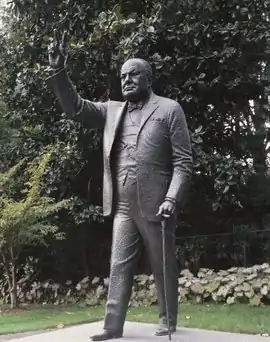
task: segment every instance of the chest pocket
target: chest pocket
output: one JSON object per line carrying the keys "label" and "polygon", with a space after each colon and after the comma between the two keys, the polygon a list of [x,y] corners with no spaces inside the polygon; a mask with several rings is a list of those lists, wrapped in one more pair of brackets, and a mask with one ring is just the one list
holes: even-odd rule
{"label": "chest pocket", "polygon": [[149,118],[148,123],[147,121],[147,126],[145,129],[145,134],[147,138],[153,141],[157,142],[164,139],[165,138],[169,138],[169,132],[167,123],[166,118],[152,116],[154,117]]}
{"label": "chest pocket", "polygon": [[152,117],[148,120],[151,122],[155,122],[166,123],[166,119],[165,118],[157,117]]}

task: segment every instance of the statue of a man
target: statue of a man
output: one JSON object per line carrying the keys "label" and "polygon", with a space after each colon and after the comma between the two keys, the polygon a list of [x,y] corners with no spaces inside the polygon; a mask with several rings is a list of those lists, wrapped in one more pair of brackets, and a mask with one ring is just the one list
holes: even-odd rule
{"label": "statue of a man", "polygon": [[166,242],[168,307],[171,331],[175,332],[177,323],[178,301],[178,272],[175,251],[176,206],[183,204],[193,167],[191,144],[185,116],[181,107],[176,101],[155,95],[151,88],[152,72],[150,64],[144,60],[136,58],[127,60],[121,68],[121,83],[124,102],[109,101],[105,102],[93,102],[81,98],[72,83],[65,68],[67,57],[67,40],[65,32],[61,40],[55,30],[55,42],[49,46],[49,66],[54,70],[49,82],[64,112],[71,118],[93,128],[104,128],[104,148],[103,216],[113,216],[113,237],[110,270],[110,278],[103,331],[99,334],[91,337],[93,341],[99,341],[122,337],[124,324],[131,293],[136,262],[143,244],[146,248],[150,261],[151,269],[154,276],[158,299],[159,325],[155,335],[160,336],[168,334],[165,303],[162,260],[162,241],[161,220],[165,217],[167,221],[165,234]]}

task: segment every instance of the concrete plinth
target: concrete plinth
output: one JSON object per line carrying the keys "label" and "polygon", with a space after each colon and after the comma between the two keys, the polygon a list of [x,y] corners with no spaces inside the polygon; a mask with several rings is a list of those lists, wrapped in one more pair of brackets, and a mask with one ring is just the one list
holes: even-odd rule
{"label": "concrete plinth", "polygon": [[[102,328],[102,322],[95,322],[97,323],[85,324],[66,328],[49,332],[45,332],[28,336],[17,336],[14,338],[10,339],[10,336],[5,339],[1,339],[1,341],[18,342],[88,342],[92,340],[88,337],[99,332]],[[202,330],[181,328],[178,328],[176,333],[172,334],[172,342],[270,342],[270,337],[264,337],[252,335],[227,333]],[[168,341],[168,336],[162,337],[153,336],[157,326],[152,324],[126,322],[124,332],[124,336],[120,339],[111,340],[109,341],[126,342],[161,342]]]}

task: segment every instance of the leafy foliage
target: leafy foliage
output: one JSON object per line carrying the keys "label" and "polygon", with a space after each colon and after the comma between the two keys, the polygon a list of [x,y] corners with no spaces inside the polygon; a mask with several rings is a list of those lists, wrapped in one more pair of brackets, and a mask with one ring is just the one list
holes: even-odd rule
{"label": "leafy foliage", "polygon": [[[269,134],[267,126],[269,119],[269,1],[238,0],[218,1],[214,0],[158,1],[137,0],[111,1],[56,0],[29,1],[12,0],[10,9],[6,12],[5,25],[1,33],[0,64],[1,76],[0,91],[5,107],[1,117],[8,129],[16,129],[17,138],[10,141],[12,148],[4,150],[5,160],[16,162],[25,157],[36,157],[50,144],[57,145],[57,151],[46,173],[46,195],[59,199],[75,196],[76,202],[67,215],[59,216],[60,229],[67,231],[71,246],[77,249],[77,257],[83,249],[89,262],[93,258],[94,248],[92,240],[101,231],[99,240],[95,242],[101,255],[106,249],[102,244],[105,232],[101,217],[102,157],[102,132],[89,130],[67,119],[47,87],[46,78],[49,74],[48,69],[47,46],[51,40],[54,27],[60,31],[67,30],[69,35],[69,72],[81,95],[91,100],[122,99],[119,84],[119,68],[125,59],[138,56],[149,60],[155,70],[154,89],[157,93],[175,99],[181,103],[186,114],[192,138],[195,161],[194,175],[190,198],[185,211],[185,222],[193,233],[231,230],[234,225],[247,222],[260,226],[270,207],[269,184],[267,172],[269,152]],[[76,231],[76,237],[87,234],[91,250],[86,253],[87,247],[80,243],[74,245],[74,226],[80,227]],[[58,256],[64,245],[62,245],[55,252]],[[88,229],[99,225],[99,230]],[[58,275],[64,267],[58,266]]]}
{"label": "leafy foliage", "polygon": [[11,184],[16,182],[15,177],[22,167],[23,161],[19,163],[5,173],[0,174],[0,187],[1,191],[0,200],[0,253],[6,276],[9,282],[9,289],[13,296],[12,306],[17,305],[16,278],[16,270],[17,262],[20,252],[22,246],[34,244],[43,245],[47,244],[46,238],[50,236],[56,239],[64,239],[63,234],[58,231],[58,227],[48,223],[48,217],[54,214],[60,210],[67,207],[69,202],[68,200],[64,200],[56,202],[54,198],[42,195],[42,178],[51,157],[51,152],[47,152],[41,159],[32,161],[24,172],[28,178],[20,192],[15,198],[11,189]]}

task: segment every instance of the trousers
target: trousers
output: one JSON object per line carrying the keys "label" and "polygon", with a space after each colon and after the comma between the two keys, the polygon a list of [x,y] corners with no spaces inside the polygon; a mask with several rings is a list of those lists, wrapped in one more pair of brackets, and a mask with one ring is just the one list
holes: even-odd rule
{"label": "trousers", "polygon": [[[110,269],[110,277],[104,324],[104,329],[122,331],[125,320],[132,289],[136,264],[143,245],[150,260],[150,265],[154,278],[157,293],[159,316],[159,321],[166,324],[166,312],[164,291],[162,247],[162,240],[161,221],[150,221],[142,215],[137,199],[137,188],[136,181],[131,178],[124,182],[120,181],[116,184],[117,191],[115,213],[113,223],[113,232],[111,256]],[[169,219],[165,234],[166,240],[167,276],[167,294],[169,315],[172,326],[176,326],[177,321],[178,303],[178,270],[175,252],[175,235],[176,217]]]}

